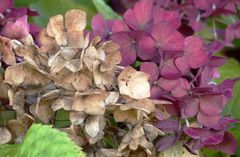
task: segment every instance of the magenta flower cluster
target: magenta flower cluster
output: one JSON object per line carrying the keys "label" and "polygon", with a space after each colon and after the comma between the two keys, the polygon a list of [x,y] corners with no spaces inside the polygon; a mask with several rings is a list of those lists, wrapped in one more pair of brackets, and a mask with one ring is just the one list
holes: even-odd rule
{"label": "magenta flower cluster", "polygon": [[37,25],[28,23],[28,16],[38,16],[38,13],[28,8],[23,7],[19,8],[14,7],[14,0],[0,0],[0,35],[2,35],[9,38],[15,39],[19,39],[23,38],[29,34],[29,33],[33,35],[34,37],[40,30],[40,29]]}
{"label": "magenta flower cluster", "polygon": [[[100,15],[95,16],[92,21],[93,34],[101,36],[104,39],[111,39],[119,44],[123,60],[121,64],[124,66],[132,65],[137,61],[141,61],[140,70],[150,74],[151,96],[154,99],[166,99],[173,103],[165,106],[167,112],[171,115],[171,119],[163,119],[160,113],[156,113],[158,121],[156,126],[170,136],[160,137],[156,144],[157,151],[162,151],[174,146],[179,139],[185,139],[184,145],[190,152],[194,153],[203,147],[222,151],[229,154],[233,154],[236,150],[237,144],[232,135],[227,131],[236,121],[226,116],[222,116],[223,109],[232,95],[232,89],[236,80],[226,80],[218,85],[210,81],[219,76],[217,68],[225,63],[224,59],[213,55],[213,51],[200,37],[193,35],[188,35],[181,29],[184,24],[179,11],[166,10],[166,5],[172,8],[180,6],[176,3],[168,1],[160,3],[164,1],[142,0],[136,3],[132,9],[128,9],[123,15],[123,19],[117,20],[106,20]],[[201,14],[201,17],[216,15],[218,11],[229,12],[234,12],[235,10],[228,10],[231,6],[226,6],[223,2],[219,0],[216,6],[210,1],[205,0],[201,1],[195,0],[186,2],[188,2],[198,9],[204,10],[204,14]],[[189,7],[187,14],[189,22],[194,30],[197,24],[196,17],[192,18],[194,8]],[[232,29],[228,32],[229,38],[240,34],[233,34]],[[189,137],[187,138],[179,138],[181,137]]]}
{"label": "magenta flower cluster", "polygon": [[[204,39],[207,40],[209,45],[208,51],[217,51],[221,49],[225,46],[232,46],[232,42],[235,38],[240,39],[239,27],[240,29],[240,23],[237,16],[239,14],[239,10],[237,7],[239,6],[240,2],[239,0],[153,0],[154,6],[155,6],[169,10],[176,11],[180,14],[182,23],[181,27],[179,29],[182,33],[186,35],[193,34],[196,32],[200,32],[203,30],[208,31],[208,37]],[[140,0],[123,0],[117,1],[113,0],[112,4],[114,9],[122,13],[126,8],[129,8]],[[218,26],[221,25],[221,27]]]}

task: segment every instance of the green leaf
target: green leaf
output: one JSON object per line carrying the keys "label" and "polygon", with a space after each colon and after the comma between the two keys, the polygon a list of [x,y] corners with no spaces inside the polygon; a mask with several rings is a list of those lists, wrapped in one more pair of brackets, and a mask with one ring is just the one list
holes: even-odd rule
{"label": "green leaf", "polygon": [[5,125],[9,120],[14,119],[15,119],[16,115],[17,114],[13,111],[10,111],[6,110],[4,111],[0,111],[0,125]]}
{"label": "green leaf", "polygon": [[137,68],[141,66],[142,62],[138,60],[134,63],[134,67]]}
{"label": "green leaf", "polygon": [[33,17],[35,23],[45,28],[48,22],[49,18],[57,14],[62,14],[63,16],[65,12],[71,9],[80,9],[86,12],[88,16],[87,18],[88,22],[87,28],[91,28],[90,25],[91,18],[97,13],[97,12],[94,6],[91,2],[92,1],[84,0],[38,0],[38,1],[30,5],[30,8],[35,9],[39,12],[40,16],[36,17]]}
{"label": "green leaf", "polygon": [[69,138],[67,134],[58,130],[52,128],[49,125],[33,124],[26,135],[25,136],[24,140],[19,144],[15,145],[4,145],[0,146],[0,151],[1,157],[54,157],[85,157],[85,153],[82,152],[80,147],[79,147]]}
{"label": "green leaf", "polygon": [[15,2],[14,0],[15,6],[20,7],[26,7],[35,2],[39,0],[15,0]]}
{"label": "green leaf", "polygon": [[92,0],[92,2],[100,14],[101,14],[107,19],[114,19],[121,18],[121,16],[120,16],[114,11],[112,11],[114,10],[103,1],[105,0]]}
{"label": "green leaf", "polygon": [[[219,73],[220,71],[221,77],[219,79],[215,80],[218,84],[219,83],[226,79],[240,77],[240,66],[239,62],[234,59],[229,59],[227,63],[223,66],[219,68]],[[239,98],[240,92],[240,81],[238,81],[235,85],[233,93],[234,94],[233,97],[229,103],[230,104],[225,107],[227,107],[225,111],[225,113],[230,114],[235,118],[240,119],[240,114],[239,110],[240,106],[240,96]]]}

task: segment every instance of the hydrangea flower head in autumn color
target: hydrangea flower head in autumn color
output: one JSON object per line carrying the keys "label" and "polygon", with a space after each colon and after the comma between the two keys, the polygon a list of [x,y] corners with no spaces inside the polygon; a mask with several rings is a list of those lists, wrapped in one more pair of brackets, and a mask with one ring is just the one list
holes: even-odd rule
{"label": "hydrangea flower head in autumn color", "polygon": [[[232,95],[232,90],[236,79],[223,81],[221,84],[217,85],[211,82],[214,78],[218,77],[217,68],[225,63],[225,59],[220,57],[213,56],[215,50],[211,45],[207,45],[201,37],[194,35],[184,33],[181,28],[184,24],[182,24],[183,18],[179,13],[179,10],[184,10],[183,14],[188,15],[189,25],[196,29],[192,24],[198,19],[191,18],[192,12],[190,8],[185,8],[177,2],[174,1],[166,3],[160,3],[163,1],[145,0],[139,0],[133,7],[128,9],[123,15],[123,19],[119,20],[106,20],[98,14],[92,21],[94,34],[106,39],[110,39],[119,44],[122,57],[121,65],[125,66],[132,65],[137,61],[141,61],[140,70],[149,74],[150,91],[152,99],[165,99],[172,103],[165,105],[165,115],[157,114],[157,118],[156,127],[168,135],[159,138],[156,144],[156,148],[159,152],[170,148],[180,140],[190,152],[196,154],[198,150],[204,147],[221,151],[230,154],[234,154],[237,145],[235,139],[227,130],[235,121],[227,116],[223,116],[222,112]],[[204,17],[215,16],[217,12],[230,14],[234,12],[234,7],[232,10],[221,1],[190,1],[191,3],[185,6],[192,6],[200,10],[204,10],[204,13],[199,12],[201,21]],[[238,27],[234,25],[227,29],[228,37],[228,41],[230,41],[239,34],[232,31]],[[189,140],[184,140],[180,137],[189,137]],[[175,8],[174,12],[171,8]]]}

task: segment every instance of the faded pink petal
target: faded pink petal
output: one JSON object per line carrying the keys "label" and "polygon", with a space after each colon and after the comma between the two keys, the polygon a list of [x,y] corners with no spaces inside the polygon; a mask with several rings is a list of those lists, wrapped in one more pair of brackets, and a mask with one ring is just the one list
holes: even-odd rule
{"label": "faded pink petal", "polygon": [[14,22],[10,22],[10,21],[4,26],[2,30],[2,34],[7,37],[14,39],[19,39],[23,38],[29,34],[29,26],[27,21],[27,17],[26,15],[18,19]]}
{"label": "faded pink petal", "polygon": [[184,113],[186,116],[193,117],[198,113],[199,109],[199,98],[191,98],[188,102],[188,104],[184,110]]}
{"label": "faded pink petal", "polygon": [[204,95],[206,96],[201,96],[200,101],[200,108],[202,112],[206,115],[210,116],[214,116],[219,114],[221,113],[223,108],[222,103],[223,103],[223,99],[222,95]]}
{"label": "faded pink petal", "polygon": [[200,110],[198,113],[197,118],[199,123],[206,127],[212,128],[216,127],[218,123],[221,118],[221,115],[209,116],[205,114]]}
{"label": "faded pink petal", "polygon": [[139,47],[139,51],[137,51],[139,57],[143,60],[148,60],[152,58],[156,55],[157,51],[156,53],[155,42],[151,37],[145,36],[143,37],[142,37],[140,41],[138,43]]}
{"label": "faded pink petal", "polygon": [[120,51],[122,56],[122,60],[121,65],[127,66],[133,64],[136,60],[137,56],[136,55],[136,49],[134,44],[133,43],[133,39],[126,33],[118,32],[120,33],[116,33],[113,35],[111,37],[112,40],[117,43],[121,46]]}
{"label": "faded pink petal", "polygon": [[180,72],[176,67],[174,62],[173,59],[169,59],[165,61],[161,64],[163,64],[161,70],[161,72],[160,72],[163,77],[170,79],[175,79],[181,77],[181,73]]}
{"label": "faded pink petal", "polygon": [[185,74],[189,71],[190,67],[189,67],[187,58],[184,56],[180,57],[179,57],[175,60],[175,64],[176,64],[178,69],[180,70],[182,74]]}
{"label": "faded pink petal", "polygon": [[105,20],[103,16],[101,15],[95,15],[92,20],[92,28],[95,34],[100,36],[103,39],[107,38],[111,33],[112,25],[113,24],[112,20]]}
{"label": "faded pink petal", "polygon": [[153,99],[157,99],[161,96],[162,96],[163,91],[164,93],[163,89],[158,86],[154,85],[153,84],[153,88],[152,86],[150,93],[151,91],[151,98]]}
{"label": "faded pink petal", "polygon": [[166,79],[162,77],[159,79],[159,86],[164,89],[170,91],[175,90],[176,87],[180,84],[180,80],[178,79],[172,80]]}
{"label": "faded pink petal", "polygon": [[161,22],[153,26],[151,33],[152,36],[155,40],[157,44],[157,46],[161,48],[166,51],[180,51],[184,49],[184,38],[179,32],[175,30],[166,22]]}
{"label": "faded pink petal", "polygon": [[5,12],[7,8],[9,8],[13,7],[14,3],[14,0],[0,0],[0,13],[4,13]]}
{"label": "faded pink petal", "polygon": [[140,70],[150,75],[150,80],[153,84],[153,82],[158,80],[159,73],[159,69],[157,65],[155,63],[151,62],[143,62],[140,67]]}
{"label": "faded pink petal", "polygon": [[134,7],[133,9],[129,9],[125,12],[123,16],[125,21],[129,26],[135,30],[143,30],[150,21],[152,18],[152,13],[153,1],[151,0],[142,0],[138,2],[137,2]]}
{"label": "faded pink petal", "polygon": [[227,131],[224,135],[223,143],[222,141],[220,144],[214,145],[209,145],[205,146],[206,148],[216,150],[229,154],[233,155],[233,153],[234,155],[237,149],[237,145],[238,145],[236,140],[234,139],[233,135],[228,132]]}
{"label": "faded pink petal", "polygon": [[184,78],[180,78],[179,80],[180,84],[171,92],[173,96],[180,98],[186,95],[187,95],[187,94],[190,89],[190,85],[188,81]]}
{"label": "faded pink petal", "polygon": [[168,22],[171,27],[175,29],[179,28],[181,24],[181,18],[178,12],[176,11],[170,11],[164,10],[158,7],[156,7],[154,8],[153,19],[153,23],[156,24],[160,22],[164,22],[162,21]]}
{"label": "faded pink petal", "polygon": [[122,32],[127,31],[129,31],[129,29],[125,22],[121,20],[114,20],[113,23],[112,29],[112,33]]}
{"label": "faded pink petal", "polygon": [[185,39],[185,43],[186,47],[185,46],[186,56],[187,57],[189,64],[189,66],[195,69],[205,64],[206,64],[207,60],[208,60],[208,56],[207,56],[206,52],[203,51],[203,41],[198,37],[194,36],[190,36]]}

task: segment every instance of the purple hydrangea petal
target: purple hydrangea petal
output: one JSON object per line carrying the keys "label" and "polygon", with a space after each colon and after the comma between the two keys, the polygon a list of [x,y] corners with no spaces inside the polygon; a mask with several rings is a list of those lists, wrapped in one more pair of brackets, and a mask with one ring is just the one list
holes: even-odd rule
{"label": "purple hydrangea petal", "polygon": [[222,95],[204,95],[206,96],[202,96],[200,100],[200,108],[203,113],[209,116],[214,116],[221,113],[223,108],[222,103],[223,103],[223,99]]}
{"label": "purple hydrangea petal", "polygon": [[158,80],[159,74],[159,69],[157,65],[158,64],[156,64],[152,62],[143,62],[140,67],[140,70],[150,75],[150,80],[153,84],[153,82]]}
{"label": "purple hydrangea petal", "polygon": [[148,36],[143,36],[145,37],[142,37],[138,43],[139,46],[138,55],[140,58],[140,59],[144,60],[148,60],[154,57],[156,54],[155,42],[152,38]]}
{"label": "purple hydrangea petal", "polygon": [[184,114],[189,117],[193,117],[198,113],[199,109],[199,98],[195,97],[191,98],[188,102],[188,104],[184,110]]}
{"label": "purple hydrangea petal", "polygon": [[152,37],[156,40],[157,46],[161,48],[166,51],[180,51],[184,49],[184,38],[179,32],[175,30],[166,22],[161,22],[153,26],[151,33]]}
{"label": "purple hydrangea petal", "polygon": [[136,57],[137,58],[135,45],[132,44],[133,40],[129,35],[130,34],[126,33],[118,32],[120,33],[116,33],[113,35],[111,37],[112,40],[120,45],[121,45],[120,51],[122,56],[122,60],[121,65],[127,66],[132,64],[136,61]]}
{"label": "purple hydrangea petal", "polygon": [[220,151],[231,155],[235,154],[235,153],[237,149],[237,142],[234,138],[233,135],[228,132],[227,131],[224,135],[223,143],[222,141],[220,144],[214,145],[209,145],[205,146],[206,148]]}
{"label": "purple hydrangea petal", "polygon": [[162,64],[161,72],[160,72],[162,76],[169,79],[173,79],[180,78],[182,74],[180,72],[177,68],[174,62],[174,59],[167,59],[169,60],[165,60]]}
{"label": "purple hydrangea petal", "polygon": [[221,118],[221,115],[219,115],[209,116],[205,114],[200,110],[198,113],[197,118],[199,123],[206,127],[212,128],[216,127],[218,123]]}
{"label": "purple hydrangea petal", "polygon": [[185,39],[186,48],[185,46],[186,56],[190,67],[195,69],[207,63],[208,59],[208,57],[206,53],[202,50],[203,48],[203,41],[198,37],[194,36],[190,36]]}
{"label": "purple hydrangea petal", "polygon": [[137,2],[134,7],[133,9],[129,9],[125,12],[123,16],[125,21],[132,29],[137,30],[144,30],[146,26],[150,21],[152,17],[152,13],[153,1],[151,0],[142,0],[138,2]]}
{"label": "purple hydrangea petal", "polygon": [[178,132],[179,126],[179,125],[178,121],[169,119],[165,120],[162,120],[157,122],[156,127],[162,131],[166,133],[174,133]]}
{"label": "purple hydrangea petal", "polygon": [[5,36],[13,39],[19,39],[23,38],[29,34],[29,26],[27,21],[27,17],[26,15],[18,19],[14,22],[9,21],[3,28],[1,33]]}
{"label": "purple hydrangea petal", "polygon": [[180,57],[179,57],[175,60],[175,64],[176,64],[178,69],[180,70],[182,74],[185,74],[189,71],[190,67],[189,67],[187,58],[184,56]]}
{"label": "purple hydrangea petal", "polygon": [[0,13],[4,13],[5,12],[7,8],[12,8],[14,3],[14,0],[0,0]]}
{"label": "purple hydrangea petal", "polygon": [[160,22],[164,22],[162,21],[168,22],[171,27],[175,29],[179,28],[181,24],[181,19],[179,13],[176,11],[170,11],[164,10],[158,7],[155,7],[154,9],[153,18],[153,22],[154,24],[158,24]]}
{"label": "purple hydrangea petal", "polygon": [[214,132],[210,134],[212,135],[208,136],[204,136],[200,138],[202,144],[203,143],[205,145],[216,145],[222,142],[223,141],[224,133],[225,132],[221,131],[219,132]]}
{"label": "purple hydrangea petal", "polygon": [[158,151],[163,151],[168,149],[175,145],[177,141],[177,137],[174,135],[170,135],[172,136],[165,136],[159,139],[156,144],[155,147],[156,147]]}

